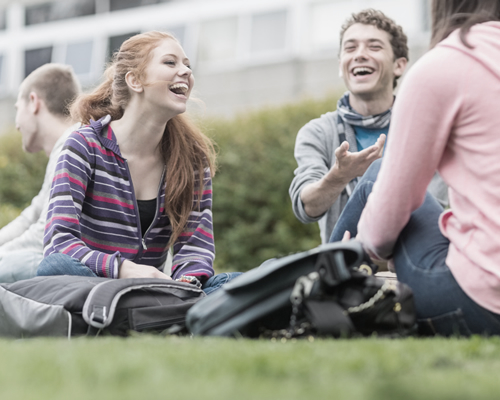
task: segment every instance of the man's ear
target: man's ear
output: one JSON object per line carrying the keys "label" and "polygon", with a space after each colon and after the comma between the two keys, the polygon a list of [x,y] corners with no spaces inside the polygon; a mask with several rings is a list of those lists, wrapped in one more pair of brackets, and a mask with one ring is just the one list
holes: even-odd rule
{"label": "man's ear", "polygon": [[28,98],[28,107],[30,111],[34,114],[37,114],[40,110],[41,104],[41,100],[39,96],[34,92],[30,92]]}
{"label": "man's ear", "polygon": [[408,61],[405,57],[403,57],[396,59],[394,62],[394,75],[398,77],[402,76],[405,71],[406,67],[407,67]]}
{"label": "man's ear", "polygon": [[143,85],[131,71],[129,71],[125,76],[125,80],[127,84],[130,89],[137,93],[139,93],[143,92]]}

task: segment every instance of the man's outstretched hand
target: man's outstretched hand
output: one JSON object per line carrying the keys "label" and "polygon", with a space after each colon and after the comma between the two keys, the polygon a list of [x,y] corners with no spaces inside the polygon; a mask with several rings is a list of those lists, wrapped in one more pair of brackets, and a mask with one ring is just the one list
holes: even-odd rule
{"label": "man's outstretched hand", "polygon": [[337,199],[349,182],[353,179],[364,174],[372,162],[382,157],[386,138],[386,134],[381,134],[375,144],[359,152],[349,152],[349,144],[345,140],[335,151],[335,163],[324,177],[319,180],[304,187],[301,193],[301,199],[304,205],[304,209],[307,215],[314,218],[320,216],[326,212]]}
{"label": "man's outstretched hand", "polygon": [[359,152],[349,152],[349,145],[347,141],[344,141],[335,151],[336,160],[333,169],[336,169],[338,174],[348,182],[351,180],[364,174],[372,162],[382,157],[386,138],[386,134],[381,134],[375,144]]}

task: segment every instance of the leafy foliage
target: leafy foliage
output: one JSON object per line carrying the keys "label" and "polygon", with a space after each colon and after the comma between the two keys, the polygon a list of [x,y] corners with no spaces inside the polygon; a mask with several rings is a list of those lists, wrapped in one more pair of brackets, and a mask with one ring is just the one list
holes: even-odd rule
{"label": "leafy foliage", "polygon": [[293,213],[288,191],[297,164],[294,157],[294,148],[296,136],[300,128],[308,122],[335,107],[337,97],[331,96],[322,100],[306,100],[296,104],[292,104],[239,116],[231,120],[218,120],[206,121],[206,131],[218,145],[218,170],[213,181],[214,193],[214,228],[216,248],[216,269],[244,271],[257,266],[265,260],[312,248],[320,244],[319,229],[317,224],[304,225],[296,219]]}
{"label": "leafy foliage", "polygon": [[22,148],[20,134],[16,132],[10,132],[0,137],[0,205],[5,206],[11,206],[10,210],[14,207],[18,209],[22,209],[28,205],[33,197],[38,193],[42,185],[46,166],[48,159],[44,153],[30,154],[24,152]]}
{"label": "leafy foliage", "polygon": [[5,204],[5,205],[0,204],[0,228],[4,227],[6,225],[16,218],[21,212],[22,210],[9,204]]}

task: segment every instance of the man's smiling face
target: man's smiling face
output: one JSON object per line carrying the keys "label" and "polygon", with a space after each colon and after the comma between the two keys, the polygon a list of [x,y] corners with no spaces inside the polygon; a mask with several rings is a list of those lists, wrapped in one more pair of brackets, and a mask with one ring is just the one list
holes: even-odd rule
{"label": "man's smiling face", "polygon": [[407,62],[400,59],[395,60],[393,50],[390,42],[391,38],[389,33],[374,26],[359,23],[355,23],[345,31],[342,40],[340,54],[340,70],[345,83],[352,95],[362,98],[373,99],[386,94],[389,90],[392,94],[394,78],[402,75]]}

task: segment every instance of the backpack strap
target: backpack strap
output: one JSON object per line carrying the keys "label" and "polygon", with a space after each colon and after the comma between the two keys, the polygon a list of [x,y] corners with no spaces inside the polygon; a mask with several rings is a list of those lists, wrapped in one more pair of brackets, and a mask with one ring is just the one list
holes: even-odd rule
{"label": "backpack strap", "polygon": [[84,320],[89,326],[99,329],[103,329],[107,327],[112,323],[118,302],[123,295],[132,291],[136,290],[152,288],[165,288],[178,289],[195,292],[199,294],[203,291],[192,284],[168,280],[153,278],[133,278],[129,279],[119,279],[107,280],[95,286],[90,292],[84,304],[82,312]]}
{"label": "backpack strap", "polygon": [[332,287],[350,279],[351,278],[351,274],[346,264],[343,250],[339,250],[320,254],[316,263],[316,270],[319,274],[321,278],[328,286]]}

